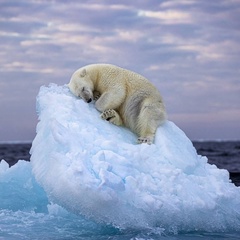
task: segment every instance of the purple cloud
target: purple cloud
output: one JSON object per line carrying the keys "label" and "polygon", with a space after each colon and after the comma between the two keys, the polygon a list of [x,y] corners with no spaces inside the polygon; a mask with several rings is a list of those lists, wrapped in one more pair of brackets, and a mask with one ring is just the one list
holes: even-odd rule
{"label": "purple cloud", "polygon": [[240,2],[235,0],[229,1],[222,0],[215,2],[190,0],[166,1],[122,1],[116,4],[111,1],[77,1],[26,1],[14,2],[3,0],[0,7],[0,90],[0,111],[2,116],[0,120],[1,131],[0,140],[30,140],[34,137],[36,124],[35,99],[40,86],[52,82],[59,84],[64,84],[68,82],[72,73],[78,68],[86,64],[102,62],[112,63],[138,72],[149,78],[160,90],[165,100],[170,119],[177,123],[193,139],[239,139],[240,133],[239,125],[240,117],[239,103],[240,99],[239,65],[240,59],[240,50],[239,43],[240,39],[239,20]]}

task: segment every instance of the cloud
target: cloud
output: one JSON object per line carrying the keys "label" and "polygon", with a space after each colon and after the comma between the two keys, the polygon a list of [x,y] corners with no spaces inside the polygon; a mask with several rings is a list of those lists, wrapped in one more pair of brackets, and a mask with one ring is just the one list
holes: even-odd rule
{"label": "cloud", "polygon": [[[18,116],[22,115],[20,109],[26,109],[23,104],[31,100],[33,105],[39,86],[51,82],[62,84],[67,83],[72,73],[78,68],[89,63],[102,62],[109,62],[135,71],[147,77],[158,87],[165,99],[170,118],[179,122],[185,126],[191,126],[192,115],[200,117],[199,129],[203,129],[211,114],[218,116],[220,122],[228,111],[231,116],[235,112],[238,119],[237,104],[240,100],[239,74],[240,48],[239,44],[240,34],[238,23],[240,19],[240,1],[208,1],[185,0],[159,1],[155,0],[130,2],[125,0],[118,3],[106,0],[100,2],[94,1],[49,1],[45,0],[31,1],[26,0],[15,2],[4,0],[0,9],[0,95],[8,105],[9,109],[16,109],[15,105],[19,106]],[[23,86],[30,86],[27,94],[22,95],[17,90],[11,98],[8,93],[11,86],[16,85],[24,91]],[[24,114],[33,119],[36,114],[34,109]],[[7,120],[4,125],[0,124],[7,128]],[[36,132],[32,128],[32,135]]]}
{"label": "cloud", "polygon": [[20,62],[10,62],[12,63],[7,63],[0,67],[0,71],[12,72],[12,71],[29,72],[47,73],[53,73],[54,71],[54,69],[48,68],[41,68],[41,67],[38,63],[37,65],[35,64]]}
{"label": "cloud", "polygon": [[166,1],[162,3],[161,2],[161,7],[166,8],[175,8],[180,6],[184,6],[193,5],[193,6],[198,2],[195,0],[172,0],[170,1]]}
{"label": "cloud", "polygon": [[141,10],[138,12],[138,16],[143,17],[154,18],[158,19],[164,24],[184,24],[191,23],[192,19],[191,14],[187,12],[174,10],[158,11],[149,11]]}

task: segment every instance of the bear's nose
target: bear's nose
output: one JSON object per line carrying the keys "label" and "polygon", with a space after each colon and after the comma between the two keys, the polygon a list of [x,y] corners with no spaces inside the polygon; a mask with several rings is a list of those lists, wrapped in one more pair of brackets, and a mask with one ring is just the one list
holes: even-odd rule
{"label": "bear's nose", "polygon": [[92,101],[91,97],[87,102],[88,103],[90,103]]}

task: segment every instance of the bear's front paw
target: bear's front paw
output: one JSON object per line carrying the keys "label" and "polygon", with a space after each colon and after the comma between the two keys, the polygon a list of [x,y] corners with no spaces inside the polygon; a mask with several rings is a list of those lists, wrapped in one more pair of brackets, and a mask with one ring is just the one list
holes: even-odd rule
{"label": "bear's front paw", "polygon": [[109,110],[106,110],[100,115],[102,119],[109,121],[110,121],[111,118],[115,117],[116,113],[115,110],[111,109],[107,109]]}
{"label": "bear's front paw", "polygon": [[94,91],[93,94],[94,100],[97,101],[100,97],[101,96],[100,92],[96,91]]}
{"label": "bear's front paw", "polygon": [[116,125],[122,125],[122,121],[119,115],[116,111],[112,109],[107,109],[109,110],[106,110],[100,115],[102,119],[106,120]]}
{"label": "bear's front paw", "polygon": [[150,145],[151,145],[153,141],[152,138],[148,137],[139,137],[137,141],[138,144],[145,143],[146,143]]}

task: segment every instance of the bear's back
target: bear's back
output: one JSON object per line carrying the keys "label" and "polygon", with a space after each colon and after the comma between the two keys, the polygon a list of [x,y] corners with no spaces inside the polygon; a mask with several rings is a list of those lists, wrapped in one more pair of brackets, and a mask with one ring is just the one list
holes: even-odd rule
{"label": "bear's back", "polygon": [[87,66],[88,69],[95,72],[97,71],[99,73],[98,76],[99,80],[107,83],[108,84],[115,82],[118,84],[122,83],[127,84],[129,88],[137,89],[142,88],[148,89],[151,91],[156,91],[156,88],[148,79],[141,75],[137,73],[130,70],[119,67],[115,65],[109,64],[92,64]]}

